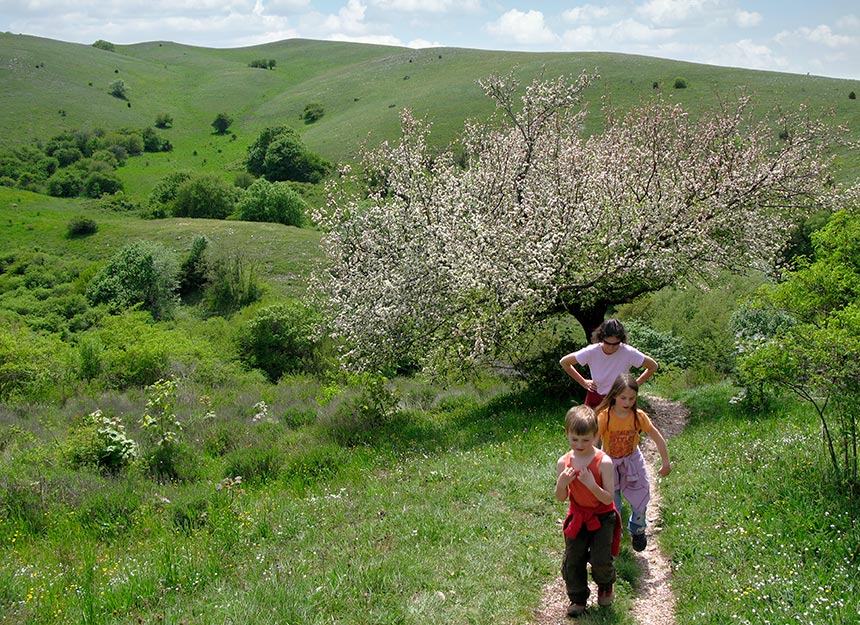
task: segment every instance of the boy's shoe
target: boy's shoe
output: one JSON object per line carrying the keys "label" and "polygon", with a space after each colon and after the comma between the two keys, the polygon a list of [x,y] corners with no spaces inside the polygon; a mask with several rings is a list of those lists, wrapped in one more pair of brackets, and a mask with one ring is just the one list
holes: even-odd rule
{"label": "boy's shoe", "polygon": [[647,545],[647,538],[645,532],[641,533],[632,535],[632,546],[635,551],[639,552],[644,551]]}
{"label": "boy's shoe", "polygon": [[598,588],[598,595],[597,602],[599,606],[604,607],[610,606],[613,602],[614,598],[614,589],[612,584],[606,588]]}
{"label": "boy's shoe", "polygon": [[571,603],[567,610],[567,616],[572,617],[576,617],[580,616],[584,613],[586,609],[586,605],[583,603]]}

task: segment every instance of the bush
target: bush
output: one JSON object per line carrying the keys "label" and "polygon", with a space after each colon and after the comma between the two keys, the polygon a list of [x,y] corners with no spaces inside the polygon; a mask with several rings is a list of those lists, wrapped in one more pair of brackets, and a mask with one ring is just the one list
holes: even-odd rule
{"label": "bush", "polygon": [[679,77],[674,80],[673,87],[676,89],[684,89],[688,87],[687,79]]}
{"label": "bush", "polygon": [[97,273],[88,286],[86,295],[93,305],[105,304],[112,310],[116,311],[138,306],[152,313],[153,317],[157,319],[171,316],[177,300],[176,291],[178,287],[178,268],[174,257],[168,250],[159,244],[146,241],[136,241],[125,246]]}
{"label": "bush", "polygon": [[209,285],[206,290],[204,296],[208,308],[217,314],[230,314],[260,299],[263,294],[263,287],[259,281],[255,264],[248,261],[240,255],[231,255],[214,259],[210,264],[208,276]]}
{"label": "bush", "polygon": [[81,194],[84,188],[84,183],[80,172],[69,169],[61,169],[49,178],[47,184],[48,194],[55,197],[75,197]]}
{"label": "bush", "polygon": [[223,112],[218,114],[215,119],[211,124],[212,126],[218,134],[225,134],[233,122],[233,118]]}
{"label": "bush", "polygon": [[127,436],[125,428],[120,418],[106,416],[99,409],[88,415],[79,426],[73,428],[64,448],[64,455],[73,467],[92,466],[111,472],[117,472],[137,459],[139,454],[137,443]]}
{"label": "bush", "polygon": [[307,104],[304,108],[302,115],[302,119],[308,124],[316,121],[322,117],[325,113],[324,108],[319,102],[312,102]]}
{"label": "bush", "polygon": [[110,195],[123,190],[123,184],[119,177],[112,173],[106,172],[94,171],[88,175],[83,184],[85,194],[91,198],[99,198],[104,195]]}
{"label": "bush", "polygon": [[179,217],[224,219],[233,212],[238,194],[236,189],[214,174],[207,174],[186,180],[178,186],[173,204],[173,215]]}
{"label": "bush", "polygon": [[115,45],[111,42],[104,40],[100,39],[95,41],[92,45],[93,47],[111,52],[115,52]]}
{"label": "bush", "polygon": [[156,116],[155,122],[155,126],[158,128],[165,129],[173,126],[173,119],[171,115],[167,113],[161,113]]}
{"label": "bush", "polygon": [[271,181],[295,180],[305,182],[318,182],[331,171],[331,164],[315,154],[307,151],[297,131],[287,126],[266,128],[248,149],[246,163],[248,172],[256,176],[262,176]]}
{"label": "bush", "polygon": [[96,233],[98,229],[97,223],[94,219],[82,216],[76,216],[71,219],[67,225],[67,237],[72,238],[88,236]]}
{"label": "bush", "polygon": [[849,94],[848,98],[852,100],[856,99],[856,93],[853,91],[852,90]]}
{"label": "bush", "polygon": [[60,387],[68,348],[59,338],[44,337],[25,329],[21,329],[0,324],[0,401],[8,402],[25,401],[36,401],[44,398]]}
{"label": "bush", "polygon": [[109,88],[110,94],[117,98],[121,99],[126,100],[128,96],[128,88],[125,83],[123,79],[116,79],[110,83]]}
{"label": "bush", "polygon": [[302,225],[306,205],[303,199],[285,183],[271,183],[264,179],[258,179],[246,190],[237,206],[237,216],[244,221],[269,222],[299,227]]}
{"label": "bush", "polygon": [[189,254],[183,262],[180,268],[179,279],[179,296],[186,297],[202,290],[207,283],[208,264],[204,255],[208,244],[208,239],[202,235],[197,235],[192,242],[192,247]]}
{"label": "bush", "polygon": [[185,171],[177,171],[169,174],[158,181],[154,186],[150,194],[149,199],[150,204],[171,206],[175,200],[179,187],[185,182],[192,178],[191,172]]}
{"label": "bush", "polygon": [[374,430],[384,425],[388,419],[392,417],[398,404],[398,396],[396,391],[389,389],[387,378],[376,374],[349,374],[346,387],[335,385],[328,388],[321,399],[321,405],[325,411],[320,420],[321,425],[334,442],[344,446],[355,446],[370,440]]}
{"label": "bush", "polygon": [[263,370],[271,382],[276,382],[284,373],[311,372],[320,369],[319,351],[314,336],[319,317],[313,309],[298,301],[269,307],[259,311],[255,317],[241,328],[238,335],[239,357],[246,366]]}

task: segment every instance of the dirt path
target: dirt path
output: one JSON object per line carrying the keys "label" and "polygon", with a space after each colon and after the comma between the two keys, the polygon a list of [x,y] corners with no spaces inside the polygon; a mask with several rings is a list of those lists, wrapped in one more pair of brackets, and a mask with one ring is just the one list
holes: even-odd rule
{"label": "dirt path", "polygon": [[[645,551],[635,555],[642,571],[639,591],[633,602],[632,613],[638,625],[674,625],[674,597],[671,587],[671,563],[660,550],[656,537],[660,530],[659,520],[660,512],[660,493],[658,487],[653,487],[647,515],[649,543]],[[576,620],[567,618],[565,613],[568,603],[563,581],[560,576],[543,589],[541,605],[535,613],[532,625],[569,625]],[[651,408],[649,416],[667,441],[682,431],[688,414],[686,408],[681,404],[653,396],[647,396]],[[649,438],[643,442],[642,449],[652,485],[656,484],[654,467],[659,464],[659,455],[654,444]],[[560,566],[562,553],[558,552],[557,557]],[[596,597],[596,588],[592,588],[592,597]]]}

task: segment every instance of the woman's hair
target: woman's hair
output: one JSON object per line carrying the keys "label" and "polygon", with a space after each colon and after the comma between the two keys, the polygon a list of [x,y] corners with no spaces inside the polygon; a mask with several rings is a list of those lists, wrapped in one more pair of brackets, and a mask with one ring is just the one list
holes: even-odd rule
{"label": "woman's hair", "polygon": [[620,374],[614,382],[610,390],[595,410],[598,414],[603,410],[607,410],[607,432],[608,430],[608,422],[610,414],[608,410],[613,406],[618,396],[626,389],[631,389],[635,392],[637,396],[631,408],[634,418],[634,428],[639,431],[638,412],[638,401],[639,385],[635,377],[630,374]]}
{"label": "woman's hair", "polygon": [[608,337],[616,337],[622,342],[627,343],[627,335],[626,330],[621,322],[617,319],[612,318],[604,321],[594,332],[593,336],[596,340],[596,342],[601,342]]}
{"label": "woman's hair", "polygon": [[598,422],[594,411],[589,407],[585,405],[579,405],[570,408],[566,414],[565,421],[565,428],[566,432],[571,432],[577,435],[584,435],[598,432]]}

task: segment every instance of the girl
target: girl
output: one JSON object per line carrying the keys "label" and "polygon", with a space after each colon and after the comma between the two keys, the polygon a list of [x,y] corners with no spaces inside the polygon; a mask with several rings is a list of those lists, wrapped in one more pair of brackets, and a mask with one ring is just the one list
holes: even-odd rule
{"label": "girl", "polygon": [[658,472],[660,476],[667,476],[671,470],[667,447],[663,436],[650,420],[647,414],[637,407],[639,384],[631,374],[622,374],[617,377],[609,392],[597,408],[598,434],[602,441],[602,447],[613,459],[615,479],[615,506],[621,512],[622,494],[630,505],[631,513],[628,526],[634,550],[642,551],[646,548],[647,540],[645,533],[647,504],[650,498],[650,489],[644,459],[639,448],[640,432],[645,432],[653,439],[661,458],[661,466]]}

